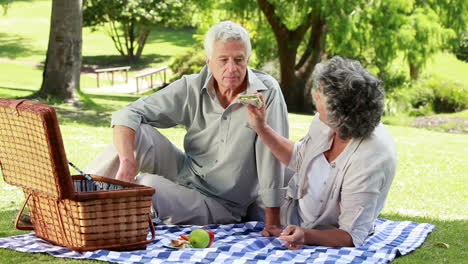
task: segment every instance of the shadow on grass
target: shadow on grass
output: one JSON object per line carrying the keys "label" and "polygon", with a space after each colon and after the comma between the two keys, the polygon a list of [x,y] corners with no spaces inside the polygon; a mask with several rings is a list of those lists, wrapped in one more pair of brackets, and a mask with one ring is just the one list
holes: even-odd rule
{"label": "shadow on grass", "polygon": [[158,27],[153,30],[148,39],[147,44],[152,43],[166,43],[168,42],[176,46],[187,47],[193,45],[195,41],[192,36],[195,32],[195,29],[189,29],[191,28],[183,29],[178,29],[164,28]]}
{"label": "shadow on grass", "polygon": [[[16,59],[17,57],[21,57],[30,56],[38,53],[39,51],[32,48],[30,44],[31,40],[17,35],[0,32],[0,57],[5,57],[11,59]],[[0,16],[2,15],[0,10]]]}
{"label": "shadow on grass", "polygon": [[[16,99],[20,97],[28,96],[36,92],[36,90],[25,88],[16,88],[10,87],[0,86],[0,98],[7,98]],[[13,95],[13,97],[11,92],[5,92],[7,91],[2,92],[1,90],[8,90],[16,92],[18,92]]]}
{"label": "shadow on grass", "polygon": [[85,95],[91,99],[100,99],[116,101],[127,101],[132,102],[134,101],[139,98],[136,96],[129,96],[121,95],[123,96],[118,95],[114,95],[98,94],[87,94]]}
{"label": "shadow on grass", "polygon": [[23,91],[32,92],[36,92],[36,90],[25,88],[10,87],[0,86],[1,89],[5,89],[17,91]]}
{"label": "shadow on grass", "polygon": [[111,113],[101,112],[90,111],[72,110],[64,109],[58,106],[59,107],[55,107],[58,114],[59,124],[65,124],[69,123],[80,124],[95,127],[109,127],[111,120]]}
{"label": "shadow on grass", "polygon": [[[71,123],[81,124],[96,127],[107,127],[110,125],[111,113],[121,108],[127,103],[137,100],[140,96],[109,95],[86,94],[79,91],[80,101],[79,105],[71,105],[53,101],[39,100],[39,103],[50,105],[56,109],[60,124]],[[0,87],[2,89],[13,91],[14,92],[7,92],[3,94],[0,89],[0,98],[6,98],[15,99],[21,97],[27,96],[37,91],[35,90],[24,88]],[[111,104],[114,102],[124,102],[124,104],[120,103],[116,105]],[[100,100],[106,103],[96,103],[95,100]]]}
{"label": "shadow on grass", "polygon": [[170,57],[165,55],[151,54],[142,55],[142,56],[138,62],[132,63],[128,61],[125,57],[119,55],[115,55],[83,56],[83,64],[90,65],[97,65],[98,68],[109,67],[132,66],[131,71],[138,71],[142,69],[150,67],[153,64],[162,62],[168,60]]}
{"label": "shadow on grass", "polygon": [[61,105],[54,106],[57,111],[59,120],[61,124],[68,123],[73,123],[86,125],[96,127],[108,127],[111,122],[111,113],[123,107],[109,104],[100,104],[95,102],[95,100],[102,100],[110,102],[132,102],[138,99],[138,96],[110,95],[87,94],[80,92],[80,100],[82,105],[78,107],[72,107]]}

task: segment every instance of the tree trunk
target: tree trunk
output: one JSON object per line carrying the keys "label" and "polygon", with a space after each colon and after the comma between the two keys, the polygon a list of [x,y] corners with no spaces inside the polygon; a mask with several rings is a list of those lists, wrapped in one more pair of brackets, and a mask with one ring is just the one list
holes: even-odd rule
{"label": "tree trunk", "polygon": [[76,91],[79,91],[80,87],[81,54],[82,50],[82,0],[53,0],[49,41],[45,65],[43,73],[43,81],[40,90],[33,96],[48,99],[57,99],[61,101],[75,101],[77,97]]}
{"label": "tree trunk", "polygon": [[[305,85],[304,86],[303,94],[304,98],[303,111],[307,112],[311,112],[314,108],[312,100],[311,91],[313,84],[311,81],[311,77],[316,65],[320,62],[325,53],[326,38],[327,26],[326,19],[320,14],[320,9],[316,8],[314,11],[312,26],[311,27],[310,38],[307,45],[307,49],[304,55],[308,55],[307,56],[306,62],[298,69],[296,73]],[[306,53],[310,52],[310,55]]]}
{"label": "tree trunk", "polygon": [[138,37],[138,47],[136,55],[136,59],[139,60],[142,54],[143,49],[145,45],[151,30],[150,28],[144,28],[144,29],[140,31],[140,35]]}
{"label": "tree trunk", "polygon": [[409,64],[410,70],[410,76],[411,80],[417,80],[419,76],[419,67],[415,64],[410,62]]}
{"label": "tree trunk", "polygon": [[[326,27],[326,20],[321,14],[320,7],[315,7],[296,29],[288,29],[286,25],[275,12],[275,6],[267,0],[257,0],[259,6],[273,30],[278,46],[278,51],[280,66],[281,85],[283,92],[289,111],[298,112],[313,112],[312,99],[310,93],[310,88],[306,89],[315,65],[319,62],[321,57],[324,52]],[[304,39],[307,30],[312,27],[311,35],[303,55],[301,57],[296,65],[296,58],[300,44]]]}
{"label": "tree trunk", "polygon": [[292,45],[291,41],[287,34],[277,36],[278,50],[280,65],[280,71],[281,85],[284,97],[289,111],[297,112],[298,111],[303,111],[302,107],[304,103],[303,90],[305,88],[305,84],[296,75],[295,68],[297,49],[294,45]]}

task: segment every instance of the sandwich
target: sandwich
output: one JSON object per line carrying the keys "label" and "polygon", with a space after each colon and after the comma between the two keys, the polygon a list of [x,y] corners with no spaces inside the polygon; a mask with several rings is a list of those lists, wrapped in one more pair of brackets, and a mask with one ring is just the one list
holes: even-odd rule
{"label": "sandwich", "polygon": [[240,95],[237,97],[237,101],[240,103],[245,104],[249,104],[258,108],[259,108],[262,106],[262,102],[258,94],[248,94],[244,95]]}

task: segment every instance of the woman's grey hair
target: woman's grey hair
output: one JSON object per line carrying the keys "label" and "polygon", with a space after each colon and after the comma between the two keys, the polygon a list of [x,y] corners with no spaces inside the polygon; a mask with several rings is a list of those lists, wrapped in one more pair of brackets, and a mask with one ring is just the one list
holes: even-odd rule
{"label": "woman's grey hair", "polygon": [[209,59],[212,56],[214,43],[219,40],[226,41],[234,40],[238,40],[242,41],[245,45],[247,58],[249,58],[251,54],[251,44],[249,36],[248,31],[239,24],[231,21],[224,21],[212,26],[205,35],[204,42],[204,46],[206,55]]}
{"label": "woman's grey hair", "polygon": [[383,112],[385,94],[381,86],[381,81],[366,70],[358,61],[336,56],[327,61],[316,65],[312,78],[313,84],[313,90],[320,92],[325,96],[325,100],[328,124],[338,131],[342,139],[351,138],[368,138],[379,123]]}

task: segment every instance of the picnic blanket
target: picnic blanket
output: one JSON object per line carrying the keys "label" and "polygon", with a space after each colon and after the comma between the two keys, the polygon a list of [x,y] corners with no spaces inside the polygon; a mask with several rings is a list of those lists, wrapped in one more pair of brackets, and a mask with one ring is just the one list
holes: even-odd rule
{"label": "picnic blanket", "polygon": [[202,249],[173,249],[164,247],[172,240],[200,226],[186,226],[160,225],[156,226],[156,240],[148,245],[147,249],[127,252],[121,252],[105,250],[99,250],[80,253],[61,247],[53,245],[37,237],[32,233],[9,237],[0,238],[0,248],[8,248],[24,252],[44,252],[56,257],[83,259],[93,259],[118,263],[221,263],[225,264],[236,263],[309,263],[388,263],[398,256],[407,254],[421,245],[427,236],[435,228],[432,224],[403,221],[394,221],[383,219],[376,219],[375,233],[367,239],[361,247],[355,248],[348,247],[334,248],[318,246],[306,246],[298,250],[289,250],[283,246],[282,241],[277,238],[269,237],[262,237],[260,233],[264,226],[264,222],[250,222],[238,224],[204,226],[215,232],[215,241],[210,248]]}

